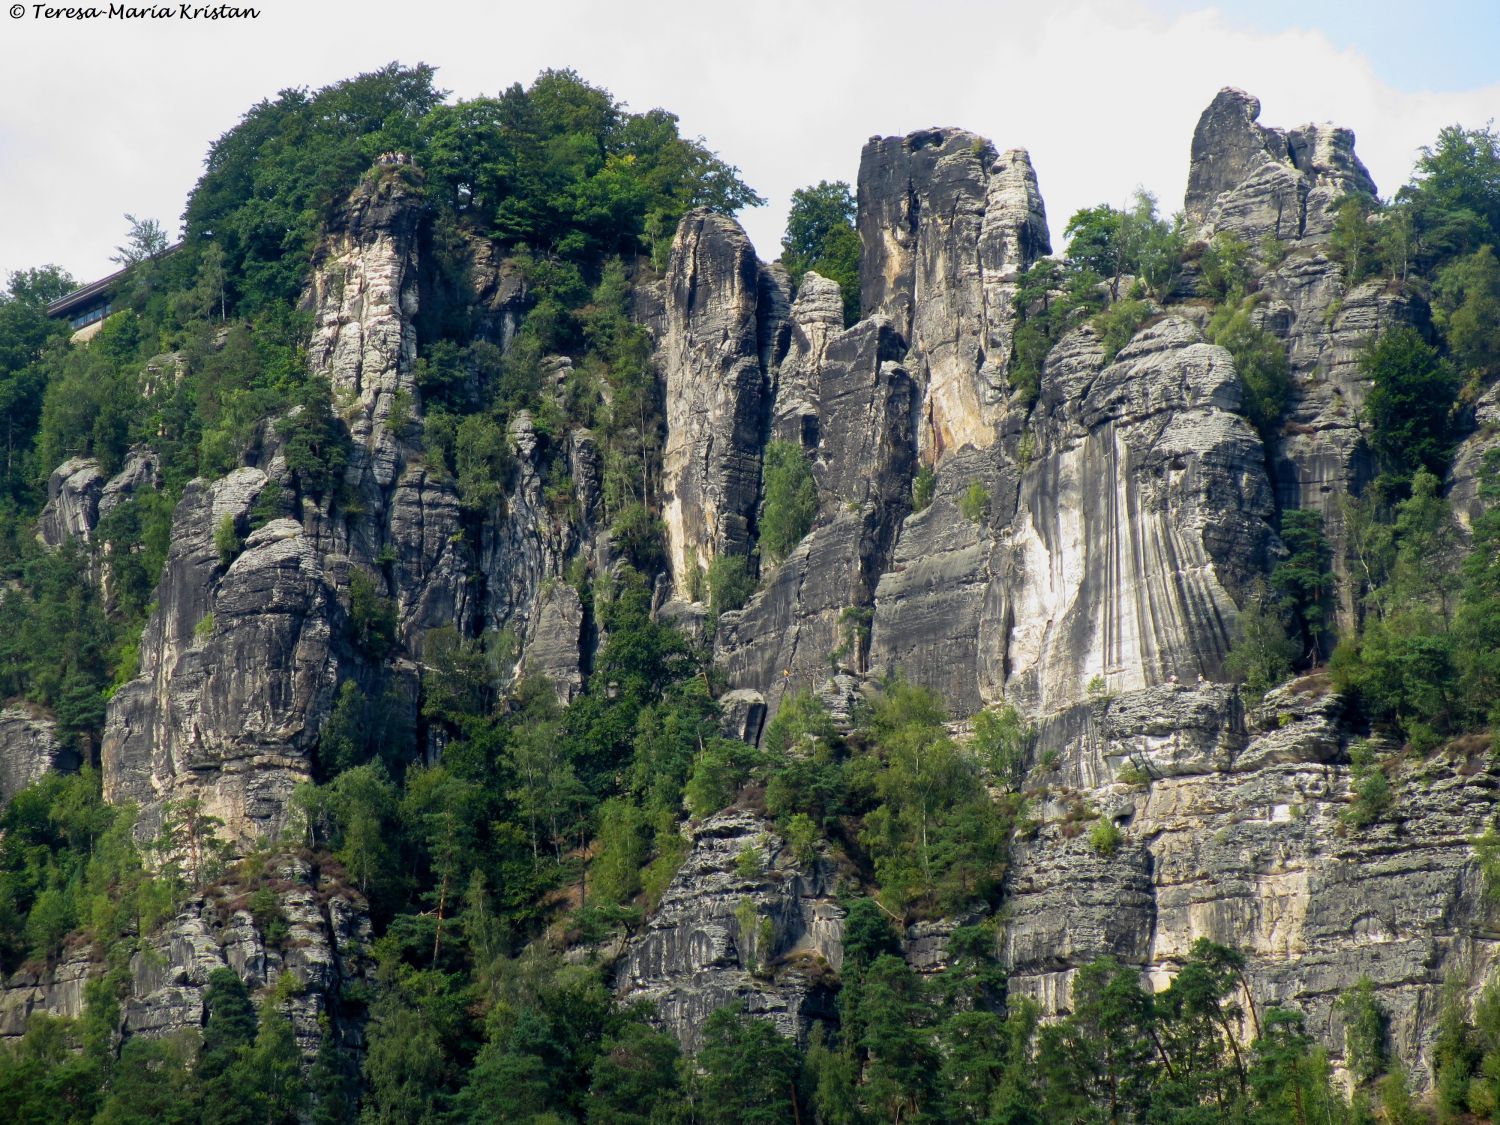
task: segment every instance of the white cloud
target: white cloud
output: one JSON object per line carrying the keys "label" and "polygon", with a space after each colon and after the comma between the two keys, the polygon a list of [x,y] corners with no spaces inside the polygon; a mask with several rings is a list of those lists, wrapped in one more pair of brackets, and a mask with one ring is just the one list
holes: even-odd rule
{"label": "white cloud", "polygon": [[441,84],[463,97],[493,92],[546,66],[570,66],[639,109],[663,104],[742,170],[771,203],[743,218],[763,257],[774,257],[791,190],[823,178],[854,180],[864,139],[937,124],[959,125],[1032,152],[1055,235],[1074,209],[1102,201],[1123,202],[1138,183],[1155,192],[1168,213],[1180,205],[1192,128],[1218,87],[1236,84],[1260,96],[1268,125],[1329,119],[1357,130],[1359,152],[1384,191],[1403,183],[1417,149],[1447,123],[1483,124],[1500,104],[1500,85],[1459,93],[1400,92],[1358,52],[1339,49],[1318,31],[1248,32],[1213,10],[1163,17],[1136,0],[1056,0],[1048,5],[880,0],[795,3],[580,2],[518,7],[463,0],[418,9],[396,1],[248,0],[264,11],[254,23],[156,23],[8,21],[0,54],[0,165],[5,171],[5,206],[0,211],[0,272],[54,260],[84,279],[106,272],[127,211],[176,223],[209,143],[256,101],[290,85],[318,86],[396,60],[437,64]]}

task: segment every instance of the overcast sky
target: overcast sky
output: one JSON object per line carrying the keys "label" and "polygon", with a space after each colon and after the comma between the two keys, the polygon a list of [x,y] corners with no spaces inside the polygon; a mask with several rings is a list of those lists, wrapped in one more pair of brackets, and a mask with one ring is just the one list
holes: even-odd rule
{"label": "overcast sky", "polygon": [[0,13],[0,158],[5,194],[0,213],[0,273],[52,261],[86,282],[113,269],[108,257],[125,236],[124,212],[161,220],[173,233],[208,146],[257,101],[292,86],[318,87],[394,61],[436,65],[439,84],[459,98],[492,94],[547,67],[571,67],[639,111],[660,105],[679,114],[685,134],[703,136],[770,204],[740,216],[763,258],[775,258],[791,190],[824,178],[854,180],[864,140],[934,125],[958,125],[1032,153],[1055,238],[1074,209],[1100,202],[1123,203],[1137,184],[1155,192],[1167,214],[1181,206],[1192,126],[1219,87],[1234,84],[1259,96],[1266,125],[1332,121],[1355,129],[1360,154],[1384,194],[1405,181],[1417,149],[1447,123],[1480,126],[1500,112],[1500,5],[1490,0],[1366,0],[1362,4],[1285,0],[1207,5],[1181,0],[924,0],[697,0],[526,0],[432,0],[423,6],[386,0],[238,0],[261,9],[254,21],[38,20],[30,2],[19,20]]}

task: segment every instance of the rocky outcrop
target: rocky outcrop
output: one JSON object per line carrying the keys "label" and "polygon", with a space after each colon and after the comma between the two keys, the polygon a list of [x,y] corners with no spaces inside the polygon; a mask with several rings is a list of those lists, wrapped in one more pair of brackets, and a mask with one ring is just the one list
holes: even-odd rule
{"label": "rocky outcrop", "polygon": [[82,763],[80,753],[60,739],[53,721],[20,706],[0,708],[0,809],[4,808],[17,793],[38,781],[49,772],[77,770]]}
{"label": "rocky outcrop", "polygon": [[391,565],[391,582],[404,637],[413,651],[420,654],[425,633],[469,621],[473,613],[471,584],[467,581],[474,565],[462,531],[462,512],[452,480],[422,464],[408,465],[396,481],[389,504],[387,555],[395,555]]}
{"label": "rocky outcrop", "polygon": [[763,692],[773,708],[786,690],[811,687],[827,677],[830,654],[840,653],[849,664],[864,670],[871,605],[879,575],[888,565],[900,520],[907,510],[915,456],[915,388],[904,367],[896,361],[904,349],[886,317],[871,317],[833,338],[816,340],[826,325],[823,296],[815,292],[813,302],[798,301],[793,317],[795,343],[786,363],[795,361],[799,388],[794,428],[799,440],[813,442],[807,450],[819,495],[818,524],[789,557],[768,574],[765,586],[741,612],[722,616],[717,651],[733,684]]}
{"label": "rocky outcrop", "polygon": [[226,564],[214,543],[214,532],[226,518],[242,527],[268,477],[259,469],[243,468],[212,484],[190,483],[174,515],[172,544],[158,596],[159,605],[141,640],[141,676],[118,689],[109,706],[102,751],[105,797],[112,802],[135,800],[142,809],[140,832],[151,835],[168,802],[198,797],[204,813],[220,818],[229,837],[242,844],[276,833],[287,816],[292,788],[310,778],[317,730],[330,707],[343,665],[354,663],[338,632],[344,613],[338,588],[328,576],[341,562],[320,552],[301,523],[278,518],[246,536],[241,553]]}
{"label": "rocky outcrop", "polygon": [[[1307,1014],[1309,1029],[1340,1051],[1343,1028],[1333,1004],[1364,975],[1375,981],[1377,1000],[1391,1018],[1391,1045],[1424,1084],[1441,985],[1451,976],[1476,985],[1487,977],[1499,951],[1469,842],[1487,823],[1498,780],[1459,757],[1397,778],[1395,812],[1377,823],[1358,828],[1344,817],[1352,796],[1340,700],[1314,679],[1281,688],[1244,715],[1233,692],[1216,685],[1159,687],[1099,701],[1083,711],[1057,773],[1038,775],[1048,788],[1039,831],[1014,849],[1002,943],[1012,994],[1035,996],[1049,1013],[1065,1009],[1073,970],[1105,953],[1139,966],[1162,988],[1200,936],[1245,951],[1251,988],[1258,1007],[1290,1006]],[[1086,831],[1099,815],[1123,827],[1125,841],[1109,855],[1097,852]]]}
{"label": "rocky outcrop", "polygon": [[[1088,327],[1062,342],[1049,358],[1029,430],[1015,437],[1005,461],[961,457],[941,470],[932,507],[908,520],[876,595],[871,664],[876,671],[897,670],[940,691],[960,714],[1005,697],[1040,717],[1080,702],[1094,677],[1115,692],[1218,673],[1234,631],[1235,595],[1279,550],[1270,522],[1274,510],[1260,440],[1240,413],[1241,390],[1228,352],[1207,344],[1188,321],[1170,316],[1145,329],[1107,365]],[[987,511],[962,512],[964,496],[976,485],[987,498]]]}
{"label": "rocky outcrop", "polygon": [[583,685],[582,660],[585,618],[584,608],[576,588],[564,582],[552,581],[541,589],[521,664],[521,674],[525,677],[538,677],[551,685],[564,705],[581,693]]}
{"label": "rocky outcrop", "polygon": [[1329,125],[1306,125],[1289,132],[1259,125],[1260,100],[1240,90],[1225,87],[1202,114],[1193,138],[1185,210],[1188,219],[1206,238],[1219,231],[1229,231],[1256,249],[1268,238],[1285,241],[1324,237],[1331,231],[1337,203],[1350,194],[1375,195],[1375,185],[1354,151],[1354,133]]}
{"label": "rocky outcrop", "polygon": [[898,138],[871,138],[862,152],[858,183],[862,310],[887,316],[911,350],[905,363],[921,389],[919,447],[923,460],[930,464],[967,445],[985,449],[995,443],[1013,391],[1007,379],[1015,319],[1014,300],[1019,273],[1050,249],[1045,211],[1028,154],[1018,148],[999,155],[989,141],[960,129],[931,129]]}
{"label": "rocky outcrop", "polygon": [[421,218],[420,197],[408,179],[413,173],[410,164],[379,163],[331,223],[315,261],[311,286],[304,300],[317,318],[308,351],[312,369],[326,376],[350,430],[354,451],[349,471],[352,480],[383,491],[393,483],[400,466],[399,434],[390,432],[391,413],[403,404],[409,416],[418,395],[412,375],[417,349],[415,318],[420,301],[418,240]]}
{"label": "rocky outcrop", "polygon": [[87,542],[99,518],[99,504],[107,478],[98,462],[91,458],[71,458],[53,470],[48,482],[48,500],[38,520],[37,539],[48,547],[57,548],[72,537]]}
{"label": "rocky outcrop", "polygon": [[707,211],[694,211],[682,220],[674,240],[665,283],[665,312],[657,346],[657,361],[665,389],[666,439],[663,457],[663,507],[672,577],[679,592],[692,588],[691,567],[705,570],[716,557],[749,554],[760,481],[760,452],[766,420],[768,383],[765,359],[781,332],[787,302],[774,296],[780,287],[759,262],[745,234],[732,219]]}
{"label": "rocky outcrop", "polygon": [[831,985],[842,959],[842,908],[836,903],[833,868],[825,861],[801,865],[765,819],[747,810],[731,809],[709,818],[692,830],[692,847],[643,931],[629,941],[617,971],[616,990],[623,1002],[649,1001],[661,1022],[692,1052],[699,1047],[702,1027],[709,1014],[730,1003],[742,1003],[746,1011],[771,1019],[783,1034],[802,1037],[814,1016],[831,1016]]}
{"label": "rocky outcrop", "polygon": [[[283,857],[265,885],[273,891],[269,910],[253,916],[244,887],[220,884],[191,899],[131,957],[120,1030],[127,1035],[163,1036],[202,1028],[206,1016],[204,999],[211,972],[230,967],[254,990],[274,990],[283,975],[290,974],[297,986],[284,991],[298,1046],[307,1060],[314,1058],[325,1027],[346,1044],[358,1045],[362,1033],[342,1004],[344,987],[367,979],[371,933],[364,899],[340,884],[334,872],[323,872],[301,859]],[[23,968],[0,984],[0,1039],[21,1036],[33,1011],[76,1018],[84,1013],[87,983],[107,969],[95,950],[84,946],[71,948],[56,966]]]}

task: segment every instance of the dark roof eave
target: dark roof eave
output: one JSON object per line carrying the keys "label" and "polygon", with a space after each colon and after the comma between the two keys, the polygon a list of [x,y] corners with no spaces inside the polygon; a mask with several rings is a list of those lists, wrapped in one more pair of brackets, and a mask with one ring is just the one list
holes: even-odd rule
{"label": "dark roof eave", "polygon": [[[92,304],[101,295],[108,293],[113,284],[130,271],[131,266],[126,266],[120,270],[79,288],[48,304],[45,311],[49,317],[58,318],[65,317],[79,308]],[[158,260],[175,252],[182,247],[184,243],[180,241],[165,249],[152,260]]]}

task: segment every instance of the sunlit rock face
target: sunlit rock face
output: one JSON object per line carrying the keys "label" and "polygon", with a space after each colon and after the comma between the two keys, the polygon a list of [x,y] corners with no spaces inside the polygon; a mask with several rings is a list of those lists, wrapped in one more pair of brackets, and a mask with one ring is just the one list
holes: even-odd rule
{"label": "sunlit rock face", "polygon": [[[1208,344],[1188,321],[1171,316],[1144,330],[1108,365],[1087,328],[1057,346],[1044,372],[1042,393],[1024,437],[1026,457],[999,464],[957,460],[929,510],[908,520],[890,569],[877,590],[871,662],[883,670],[906,669],[966,711],[1005,697],[1043,716],[1080,701],[1095,678],[1111,690],[1127,690],[1180,678],[1217,675],[1233,634],[1236,594],[1278,549],[1270,521],[1274,510],[1260,440],[1240,413],[1241,393],[1228,352]],[[971,519],[962,512],[964,492],[977,480],[989,495],[988,510]]]}
{"label": "sunlit rock face", "polygon": [[996,443],[1012,390],[1007,378],[1015,319],[1014,300],[1019,273],[1051,249],[1043,203],[1028,153],[1018,148],[1001,154],[985,139],[958,129],[931,129],[899,138],[872,138],[862,152],[858,182],[862,310],[887,316],[911,349],[905,363],[921,390],[919,450],[928,464],[964,447],[986,448]]}
{"label": "sunlit rock face", "polygon": [[786,314],[786,301],[777,277],[761,265],[742,229],[730,218],[706,211],[695,211],[679,224],[665,280],[665,314],[656,352],[665,394],[666,440],[663,461],[663,509],[672,577],[679,591],[691,587],[690,567],[706,570],[716,557],[749,554],[760,483],[761,454],[769,403],[768,352]]}

